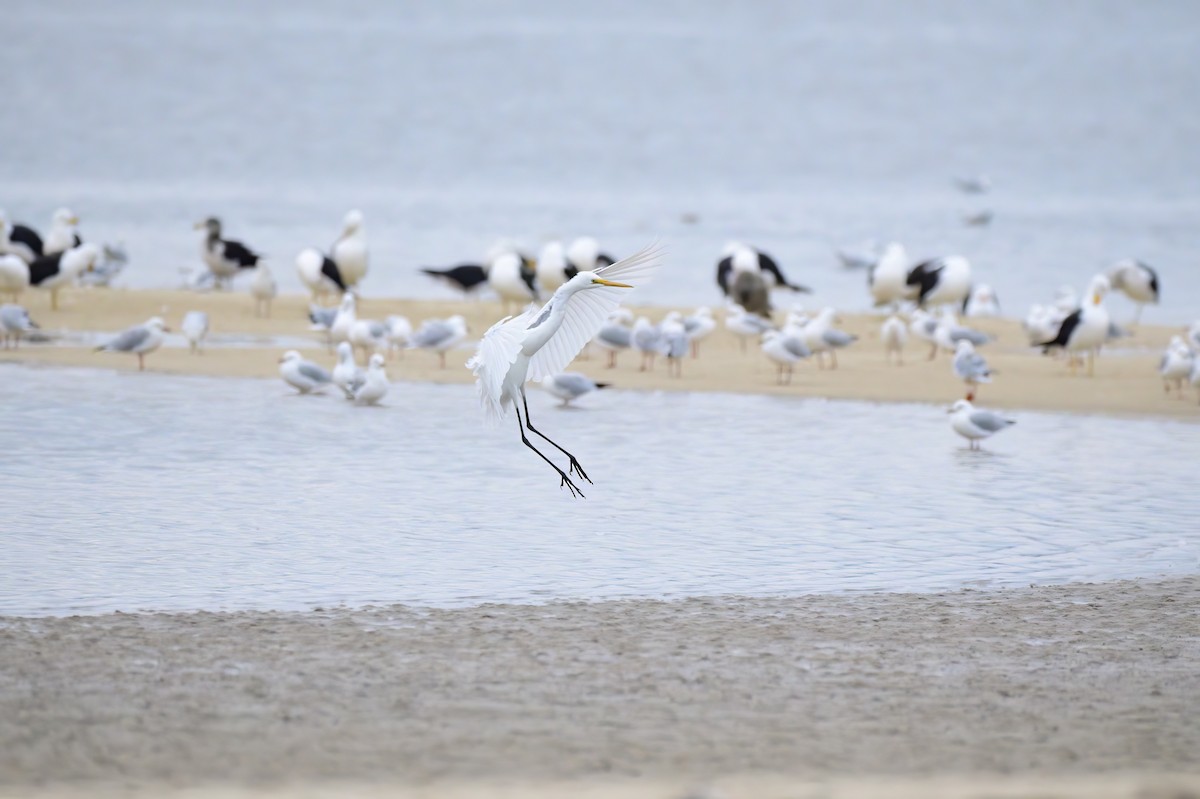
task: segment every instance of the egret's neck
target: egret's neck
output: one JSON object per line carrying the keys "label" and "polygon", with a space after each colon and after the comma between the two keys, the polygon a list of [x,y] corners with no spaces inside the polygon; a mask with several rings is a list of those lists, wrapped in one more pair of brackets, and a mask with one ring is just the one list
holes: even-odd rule
{"label": "egret's neck", "polygon": [[559,288],[536,316],[530,326],[523,348],[526,354],[531,355],[549,341],[562,325],[572,296],[583,287],[569,282]]}

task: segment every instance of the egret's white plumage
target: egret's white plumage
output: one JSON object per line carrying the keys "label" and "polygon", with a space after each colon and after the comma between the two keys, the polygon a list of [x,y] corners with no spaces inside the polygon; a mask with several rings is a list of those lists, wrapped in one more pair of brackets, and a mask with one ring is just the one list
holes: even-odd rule
{"label": "egret's white plumage", "polygon": [[[541,309],[531,309],[515,317],[507,317],[493,325],[482,338],[476,353],[468,362],[476,378],[482,408],[487,419],[498,424],[511,404],[516,409],[519,425],[521,409],[526,412],[525,426],[536,433],[528,417],[524,386],[527,379],[539,380],[560,373],[591,339],[624,297],[624,290],[633,287],[628,281],[641,283],[653,274],[660,262],[660,249],[652,246],[611,265],[579,273],[561,286]],[[539,452],[528,441],[522,428],[522,441],[554,467],[573,494],[581,493],[568,474]],[[570,458],[570,472],[588,479],[576,459],[556,444],[545,439]]]}

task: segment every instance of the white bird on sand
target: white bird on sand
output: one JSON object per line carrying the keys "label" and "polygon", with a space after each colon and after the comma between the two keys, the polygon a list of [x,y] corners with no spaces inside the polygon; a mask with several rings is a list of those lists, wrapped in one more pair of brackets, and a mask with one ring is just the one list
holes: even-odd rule
{"label": "white bird on sand", "polygon": [[30,317],[26,309],[18,305],[12,304],[5,304],[0,307],[0,336],[2,336],[4,349],[8,349],[11,341],[14,349],[18,348],[20,340],[23,334],[39,327]]}
{"label": "white bird on sand", "polygon": [[439,355],[439,368],[445,368],[446,363],[445,352],[454,347],[466,338],[468,330],[465,320],[461,315],[455,315],[445,319],[437,319],[425,320],[413,335],[411,341],[411,347],[433,351]]}
{"label": "white bird on sand", "polygon": [[202,257],[218,287],[227,283],[243,269],[251,269],[256,266],[261,256],[252,251],[241,242],[222,238],[222,223],[217,217],[210,217],[196,224],[195,229],[204,229],[205,233],[201,249]]}
{"label": "white bird on sand", "polygon": [[500,298],[506,310],[522,307],[538,299],[538,292],[535,284],[536,272],[518,253],[509,251],[500,253],[491,262],[488,272],[488,284]]}
{"label": "white bird on sand", "polygon": [[42,255],[47,256],[57,254],[78,246],[83,243],[76,230],[79,219],[73,212],[66,208],[59,208],[53,213],[50,231],[46,236],[43,244]]}
{"label": "white bird on sand", "polygon": [[288,350],[279,360],[281,377],[291,386],[297,389],[301,395],[320,390],[332,382],[332,378],[329,372],[315,363],[302,358],[301,354],[294,350]]}
{"label": "white bird on sand", "polygon": [[696,359],[699,355],[699,346],[701,341],[712,333],[716,328],[716,323],[709,308],[703,306],[696,309],[693,314],[683,319],[684,330],[691,344],[692,357]]}
{"label": "white bird on sand", "polygon": [[892,242],[887,244],[882,253],[868,273],[868,285],[875,307],[890,306],[894,308],[902,301],[913,298],[916,292],[906,283],[909,272],[909,258],[905,249],[900,243]]}
{"label": "white bird on sand", "polygon": [[350,331],[357,320],[356,299],[354,295],[348,292],[343,295],[332,324],[329,327],[329,335],[331,342],[338,343],[349,340]]}
{"label": "white bird on sand", "polygon": [[265,261],[260,260],[255,270],[249,289],[251,295],[255,301],[255,316],[261,316],[270,317],[271,304],[277,293],[277,285]]}
{"label": "white bird on sand", "polygon": [[579,270],[568,263],[564,247],[560,241],[550,241],[543,245],[538,257],[535,269],[538,287],[543,291],[551,293],[564,283]]}
{"label": "white bird on sand", "polygon": [[990,383],[991,372],[984,358],[975,351],[974,346],[969,340],[963,340],[958,341],[952,364],[953,373],[965,382],[968,388],[967,399],[973,399],[975,388],[981,383]]}
{"label": "white bird on sand", "polygon": [[886,319],[881,326],[880,332],[881,340],[884,346],[886,359],[890,364],[893,360],[893,355],[897,365],[903,365],[903,352],[908,336],[908,330],[903,320],[898,316],[894,314]]}
{"label": "white bird on sand", "polygon": [[347,285],[336,262],[315,248],[311,247],[301,250],[296,259],[297,274],[315,299],[327,295],[338,295],[347,292]]}
{"label": "white bird on sand", "polygon": [[950,303],[960,305],[967,297],[971,288],[971,269],[969,261],[961,256],[953,255],[934,259],[917,264],[907,273],[906,284],[909,288],[917,290],[915,298],[919,307],[934,306]]}
{"label": "white bird on sand", "polygon": [[608,319],[601,327],[592,340],[593,344],[608,352],[607,368],[615,368],[617,356],[621,350],[629,349],[632,345],[632,313],[626,308],[617,308],[610,314]]}
{"label": "white bird on sand", "polygon": [[690,350],[690,342],[680,313],[676,311],[670,311],[659,326],[659,331],[662,338],[662,353],[666,356],[668,365],[668,374],[675,377],[682,377],[682,363],[684,358]]}
{"label": "white bird on sand", "polygon": [[159,349],[164,340],[164,332],[170,330],[162,318],[157,316],[151,318],[142,324],[131,327],[122,332],[105,344],[95,348],[95,351],[118,352],[127,352],[136,354],[138,358],[139,371],[144,370],[144,355]]}
{"label": "white bird on sand", "polygon": [[574,372],[564,372],[548,376],[541,381],[539,385],[548,393],[562,401],[561,406],[566,407],[573,401],[594,391],[608,387],[610,383],[599,383],[580,373]]}
{"label": "white bird on sand", "polygon": [[1021,324],[1030,345],[1037,345],[1044,341],[1053,338],[1066,315],[1056,307],[1036,304],[1031,307]]}
{"label": "white bird on sand", "polygon": [[748,340],[760,338],[766,331],[775,329],[773,324],[770,320],[759,315],[747,312],[741,305],[732,304],[727,307],[725,326],[738,337],[742,353],[746,352]]}
{"label": "white bird on sand", "polygon": [[1103,275],[1097,275],[1092,280],[1086,300],[1078,309],[1064,318],[1053,339],[1038,342],[1045,353],[1057,347],[1067,352],[1070,372],[1074,373],[1076,366],[1075,353],[1086,353],[1088,357],[1088,376],[1093,375],[1095,361],[1100,349],[1109,337],[1111,320],[1102,300],[1109,289],[1109,280]]}
{"label": "white bird on sand", "polygon": [[639,317],[633,326],[631,336],[631,344],[633,349],[641,354],[641,360],[639,371],[653,370],[655,356],[665,354],[664,341],[660,327],[652,323],[645,317]]}
{"label": "white bird on sand", "polygon": [[986,317],[995,317],[1000,315],[1000,308],[997,297],[994,291],[989,285],[980,283],[973,287],[963,306],[963,314],[969,318]]}
{"label": "white bird on sand", "polygon": [[1159,370],[1163,381],[1165,393],[1169,393],[1171,384],[1174,384],[1179,397],[1183,398],[1183,383],[1190,375],[1192,370],[1194,357],[1192,351],[1182,336],[1174,335],[1160,360]]}
{"label": "white bird on sand", "polygon": [[189,350],[193,355],[202,352],[202,344],[209,330],[209,317],[206,312],[193,310],[186,313],[183,318],[179,329],[189,342]]}
{"label": "white bird on sand", "polygon": [[1194,355],[1192,362],[1192,367],[1188,379],[1191,386],[1197,388],[1198,396],[1200,396],[1200,355]]}
{"label": "white bird on sand", "polygon": [[363,370],[357,365],[352,345],[348,342],[342,342],[337,345],[336,356],[336,362],[331,375],[332,382],[343,391],[347,399],[353,399],[353,386],[363,375]]}
{"label": "white bird on sand", "polygon": [[356,319],[349,329],[347,340],[352,346],[363,350],[364,358],[368,358],[371,353],[386,351],[389,347],[389,328],[386,323],[375,320]]}
{"label": "white bird on sand", "polygon": [[1015,424],[1015,420],[1004,417],[991,411],[975,408],[970,401],[965,399],[956,401],[948,410],[952,429],[969,441],[969,448],[975,450],[980,448],[979,441]]}
{"label": "white bird on sand", "polygon": [[350,210],[345,215],[343,222],[343,230],[331,248],[330,258],[336,264],[345,289],[353,289],[365,277],[368,267],[368,252],[365,227],[363,215],[360,210]]}
{"label": "white bird on sand", "polygon": [[1135,323],[1140,319],[1140,315],[1145,304],[1150,303],[1157,304],[1160,299],[1160,284],[1155,270],[1145,263],[1132,259],[1125,259],[1117,263],[1108,270],[1106,274],[1112,289],[1123,293],[1136,303]]}
{"label": "white bird on sand", "polygon": [[799,331],[793,328],[786,328],[782,331],[769,330],[764,333],[761,348],[766,357],[778,366],[777,383],[781,385],[790,384],[793,374],[795,364],[810,356],[811,352],[805,343]]}
{"label": "white bird on sand", "polygon": [[386,373],[384,356],[377,353],[370,357],[367,369],[351,387],[351,397],[356,405],[364,406],[371,405],[377,405],[388,393],[390,386]]}
{"label": "white bird on sand", "polygon": [[405,349],[410,346],[413,333],[412,325],[406,317],[399,315],[390,315],[386,317],[388,352],[389,358],[395,351],[401,358]]}
{"label": "white bird on sand", "polygon": [[916,338],[927,342],[932,346],[927,360],[932,360],[936,357],[939,345],[936,337],[938,322],[934,316],[924,309],[918,308],[911,313],[909,329]]}
{"label": "white bird on sand", "polygon": [[[530,420],[524,385],[527,379],[539,380],[560,373],[589,341],[622,299],[622,289],[633,288],[624,280],[637,281],[650,277],[660,264],[660,250],[652,246],[614,264],[579,273],[558,289],[543,308],[527,310],[519,316],[505,318],[491,327],[483,337],[476,353],[467,364],[474,372],[485,416],[498,424],[511,404],[516,412],[522,443],[553,467],[573,496],[583,496],[571,474],[591,482],[575,457],[536,429]],[[569,458],[569,470],[565,471],[534,447],[525,434],[526,427]]]}
{"label": "white bird on sand", "polygon": [[823,309],[804,326],[801,334],[805,344],[816,356],[819,368],[824,368],[824,353],[829,352],[832,369],[837,369],[836,350],[851,345],[859,337],[831,327],[836,320],[836,311],[828,307]]}
{"label": "white bird on sand", "polygon": [[97,244],[87,243],[50,255],[44,255],[28,265],[28,284],[35,288],[49,291],[51,295],[51,309],[58,310],[58,293],[63,287],[71,284],[86,271],[93,269],[101,255],[101,249]]}
{"label": "white bird on sand", "polygon": [[937,346],[949,351],[954,351],[957,347],[957,343],[962,340],[970,341],[974,346],[982,346],[992,341],[991,336],[983,332],[960,324],[952,310],[947,306],[943,306],[934,331],[934,340]]}

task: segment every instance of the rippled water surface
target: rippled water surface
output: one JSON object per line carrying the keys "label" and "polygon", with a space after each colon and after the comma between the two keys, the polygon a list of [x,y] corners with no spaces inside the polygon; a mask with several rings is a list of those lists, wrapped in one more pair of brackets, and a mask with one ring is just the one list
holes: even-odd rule
{"label": "rippled water surface", "polygon": [[[772,252],[794,277],[817,288],[816,302],[861,309],[867,302],[863,274],[836,268],[830,245],[899,238],[915,258],[961,252],[1015,315],[1065,282],[1079,289],[1096,270],[1121,257],[1142,257],[1162,273],[1163,303],[1146,320],[1190,322],[1198,300],[1200,105],[1195,102],[1200,9],[1195,2],[980,0],[763,2],[563,3],[523,0],[498,4],[215,0],[202,4],[49,0],[5,5],[5,22],[15,32],[0,50],[10,112],[0,115],[0,205],[16,220],[44,226],[54,208],[67,204],[81,216],[84,237],[126,241],[132,260],[123,282],[137,286],[176,285],[180,268],[200,264],[193,221],[211,212],[225,218],[228,233],[269,255],[283,290],[299,290],[293,257],[304,246],[329,246],[346,209],[359,206],[365,213],[374,257],[364,292],[449,297],[415,267],[478,258],[497,236],[515,236],[536,247],[543,238],[593,234],[618,255],[659,236],[670,248],[667,274],[644,298],[658,303],[713,303],[712,264],[727,239],[744,238]],[[996,186],[982,198],[959,194],[950,179],[983,172]],[[965,227],[964,213],[994,210],[990,227]]]}
{"label": "rippled water surface", "polygon": [[0,614],[52,614],[147,609],[288,608],[385,602],[446,606],[481,602],[880,590],[916,591],[1193,573],[1200,567],[1193,455],[1200,450],[1200,426],[1019,412],[1019,424],[973,454],[949,431],[943,408],[707,394],[609,392],[586,399],[584,410],[560,411],[539,391],[530,398],[535,421],[575,451],[596,482],[581,502],[560,491],[553,473],[520,445],[515,428],[482,429],[470,387],[396,383],[384,409],[357,408],[333,397],[295,397],[276,381],[191,378],[5,366],[0,369],[0,519]]}

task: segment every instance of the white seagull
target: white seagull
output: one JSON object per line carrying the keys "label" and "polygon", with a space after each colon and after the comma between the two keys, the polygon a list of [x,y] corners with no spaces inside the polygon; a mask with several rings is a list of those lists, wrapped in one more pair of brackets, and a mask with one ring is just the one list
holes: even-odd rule
{"label": "white seagull", "polygon": [[615,368],[618,352],[632,347],[632,314],[628,309],[618,308],[613,311],[592,340],[593,344],[608,352],[607,368]]}
{"label": "white seagull", "polygon": [[580,373],[574,372],[563,372],[545,377],[539,384],[546,392],[561,400],[561,407],[566,407],[573,401],[591,392],[609,387],[610,383],[599,383]]}
{"label": "white seagull", "polygon": [[953,372],[968,386],[968,399],[972,399],[977,384],[990,382],[991,371],[983,357],[975,352],[974,346],[968,339],[958,341],[952,365]]}
{"label": "white seagull", "polygon": [[693,314],[683,319],[684,330],[691,344],[692,358],[698,358],[700,342],[714,331],[716,327],[716,323],[709,308],[703,306],[696,309]]}
{"label": "white seagull", "polygon": [[277,285],[265,261],[260,260],[255,270],[249,289],[251,295],[255,301],[255,308],[254,313],[256,317],[261,316],[269,318],[271,314],[271,304],[277,293]]}
{"label": "white seagull", "polygon": [[725,321],[725,326],[738,337],[742,353],[747,351],[747,340],[753,338],[758,339],[769,330],[775,329],[773,324],[770,320],[759,315],[750,313],[740,305],[732,304],[727,309]]}
{"label": "white seagull", "polygon": [[995,317],[1000,315],[1000,306],[995,292],[989,285],[980,283],[973,287],[963,306],[963,314],[969,318],[986,317]]}
{"label": "white seagull", "polygon": [[1113,290],[1120,291],[1136,303],[1135,323],[1140,319],[1140,315],[1145,304],[1150,303],[1157,304],[1160,299],[1160,286],[1158,276],[1154,269],[1148,265],[1135,259],[1125,259],[1112,266],[1106,274]]}
{"label": "white seagull", "polygon": [[793,374],[795,364],[810,356],[811,352],[798,331],[793,328],[787,328],[783,331],[769,330],[764,333],[761,348],[766,357],[778,366],[777,381],[779,385],[790,384]]}
{"label": "white seagull", "polygon": [[301,395],[320,390],[332,382],[332,378],[329,372],[312,361],[304,359],[298,351],[288,350],[279,360],[281,378],[291,386],[297,389]]}
{"label": "white seagull", "polygon": [[455,315],[445,319],[433,319],[424,321],[412,336],[410,346],[416,348],[429,350],[437,353],[439,357],[439,366],[444,369],[446,364],[445,353],[466,338],[468,330],[465,320],[461,315]]}
{"label": "white seagull", "polygon": [[105,344],[95,348],[95,351],[118,352],[127,352],[136,354],[138,358],[139,371],[144,371],[144,355],[157,350],[163,342],[164,332],[170,330],[162,318],[157,316],[151,318],[144,323],[127,329]]}
{"label": "white seagull", "polygon": [[202,342],[206,337],[209,330],[209,317],[207,313],[202,311],[188,311],[183,318],[179,328],[188,341],[189,345],[189,351],[193,354],[198,354],[202,352]]}
{"label": "white seagull", "polygon": [[975,408],[969,400],[958,400],[948,410],[951,426],[954,431],[968,440],[970,449],[975,450],[980,448],[979,441],[1015,424],[1015,420],[1010,419],[990,411]]}
{"label": "white seagull", "polygon": [[[591,271],[582,271],[561,286],[540,310],[530,309],[518,316],[505,318],[491,327],[483,337],[476,353],[467,363],[475,375],[482,407],[487,418],[498,423],[511,405],[516,413],[522,443],[553,467],[573,496],[583,496],[571,474],[591,482],[575,457],[536,429],[530,420],[524,385],[527,379],[539,380],[560,373],[583,348],[621,301],[622,290],[634,287],[623,280],[640,281],[651,276],[660,264],[660,250],[652,246],[614,264]],[[526,428],[568,457],[569,469],[565,471],[532,445],[525,433]]]}
{"label": "white seagull", "polygon": [[803,327],[802,337],[806,345],[816,356],[819,369],[824,367],[823,353],[829,352],[832,369],[838,369],[836,350],[850,345],[856,341],[858,337],[832,327],[836,314],[833,308],[828,307],[823,309]]}
{"label": "white seagull", "polygon": [[900,243],[892,242],[887,244],[882,253],[868,272],[868,286],[875,307],[891,306],[895,308],[901,301],[914,298],[915,292],[906,282],[909,272],[909,260],[906,250]]}
{"label": "white seagull", "polygon": [[682,377],[682,361],[690,349],[690,343],[681,315],[676,311],[670,311],[659,326],[659,330],[662,337],[662,352],[666,356],[668,365],[668,375],[676,377]]}
{"label": "white seagull", "polygon": [[655,356],[665,354],[665,348],[661,328],[653,323],[646,317],[639,317],[633,326],[631,336],[631,344],[633,349],[642,355],[639,371],[653,370]]}
{"label": "white seagull", "polygon": [[916,301],[919,307],[932,306],[950,303],[960,305],[967,297],[971,288],[971,269],[969,261],[961,256],[954,255],[934,259],[917,264],[907,273],[906,284],[909,288],[916,290]]}
{"label": "white seagull", "polygon": [[903,351],[908,335],[908,330],[903,320],[898,316],[893,314],[886,319],[881,326],[880,332],[881,340],[884,346],[886,359],[890,364],[893,360],[893,355],[897,365],[903,365]]}
{"label": "white seagull", "polygon": [[1053,339],[1039,342],[1045,353],[1058,347],[1068,354],[1069,370],[1074,373],[1076,366],[1075,353],[1086,353],[1088,357],[1088,376],[1093,375],[1095,360],[1102,345],[1108,340],[1111,323],[1109,315],[1103,304],[1104,297],[1110,287],[1108,279],[1103,275],[1097,275],[1092,280],[1086,301],[1076,310],[1064,318]]}
{"label": "white seagull", "polygon": [[30,317],[26,309],[18,305],[12,304],[5,304],[0,307],[0,336],[2,336],[4,349],[8,349],[11,341],[14,349],[19,348],[19,343],[23,334],[39,327]]}
{"label": "white seagull", "polygon": [[1179,397],[1183,398],[1183,382],[1189,378],[1192,370],[1194,357],[1191,349],[1184,340],[1182,336],[1174,335],[1160,360],[1159,371],[1163,380],[1164,392],[1169,393],[1171,384],[1174,384]]}
{"label": "white seagull", "polygon": [[101,255],[101,249],[97,244],[88,243],[79,245],[63,251],[37,258],[33,263],[28,265],[28,284],[38,289],[49,290],[51,297],[51,310],[58,310],[58,293],[63,287],[73,283],[82,274],[93,269]]}
{"label": "white seagull", "polygon": [[367,369],[351,387],[351,398],[356,405],[365,406],[377,405],[387,394],[390,387],[385,368],[385,359],[383,355],[377,353],[371,356]]}
{"label": "white seagull", "polygon": [[337,295],[347,291],[346,283],[337,264],[330,258],[315,248],[310,247],[301,251],[296,258],[297,274],[315,299],[325,295]]}
{"label": "white seagull", "polygon": [[333,384],[342,390],[347,399],[353,399],[353,387],[363,375],[363,370],[357,365],[352,345],[348,342],[342,342],[337,345],[336,363],[332,371],[331,377]]}
{"label": "white seagull", "polygon": [[358,210],[351,210],[344,215],[343,230],[331,248],[330,257],[336,265],[346,289],[352,289],[365,277],[368,267],[368,252],[363,214]]}
{"label": "white seagull", "polygon": [[389,358],[393,352],[399,353],[399,357],[403,357],[404,350],[410,345],[413,334],[413,328],[408,318],[400,315],[388,315],[385,320],[387,331],[388,352]]}

